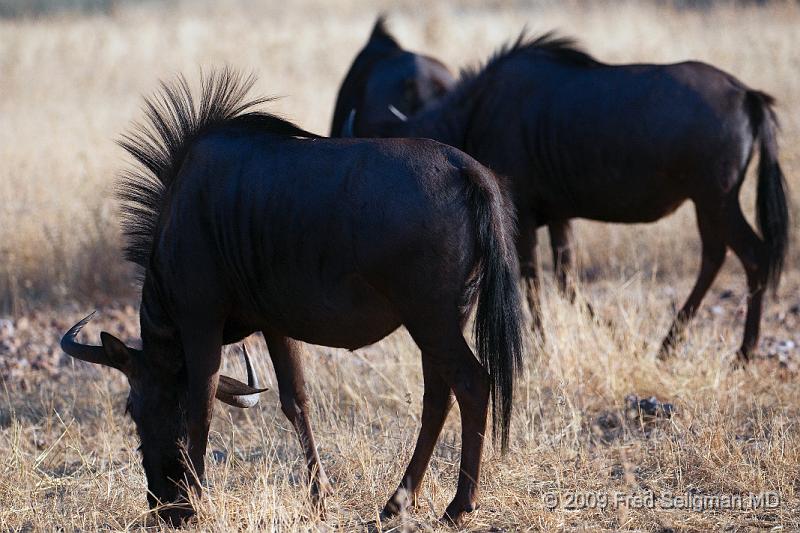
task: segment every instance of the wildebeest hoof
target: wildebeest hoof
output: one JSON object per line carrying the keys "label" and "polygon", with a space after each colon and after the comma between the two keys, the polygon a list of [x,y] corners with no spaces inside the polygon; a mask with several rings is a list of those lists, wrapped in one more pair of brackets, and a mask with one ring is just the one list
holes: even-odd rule
{"label": "wildebeest hoof", "polygon": [[385,505],[380,515],[381,521],[393,518],[414,504],[413,503],[414,498],[411,498],[406,490],[401,487],[390,498]]}
{"label": "wildebeest hoof", "polygon": [[384,508],[381,512],[379,516],[380,520],[383,521],[389,520],[400,514],[406,507],[397,502],[392,497],[386,504]]}
{"label": "wildebeest hoof", "polygon": [[326,480],[315,483],[311,487],[311,496],[313,500],[318,501],[324,500],[328,496],[332,495],[333,491],[332,485]]}
{"label": "wildebeest hoof", "polygon": [[400,511],[396,509],[389,508],[387,503],[387,506],[380,512],[379,517],[380,522],[385,522],[392,519],[398,515]]}
{"label": "wildebeest hoof", "polygon": [[467,514],[478,509],[479,506],[475,503],[470,502],[466,504],[457,503],[454,501],[449,505],[441,519],[442,522],[453,526],[458,526],[462,524]]}
{"label": "wildebeest hoof", "polygon": [[175,529],[182,527],[195,516],[195,512],[191,507],[181,506],[167,506],[156,511],[158,517]]}
{"label": "wildebeest hoof", "polygon": [[737,352],[735,360],[733,362],[733,368],[744,368],[750,362],[751,358],[751,351],[740,348]]}
{"label": "wildebeest hoof", "polygon": [[659,350],[656,357],[660,361],[666,361],[670,359],[673,355],[673,351],[677,343],[677,339],[668,337],[663,341]]}

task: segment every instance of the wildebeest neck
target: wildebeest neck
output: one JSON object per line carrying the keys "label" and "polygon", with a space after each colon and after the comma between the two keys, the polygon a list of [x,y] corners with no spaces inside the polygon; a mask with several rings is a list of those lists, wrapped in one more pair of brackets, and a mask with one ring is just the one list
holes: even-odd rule
{"label": "wildebeest neck", "polygon": [[161,289],[157,281],[158,277],[153,269],[146,274],[142,290],[142,295],[140,307],[140,324],[143,347],[147,348],[143,351],[151,357],[151,362],[159,367],[172,371],[179,369],[182,364],[178,347],[177,328],[170,317],[168,310],[169,303],[167,299],[168,292]]}
{"label": "wildebeest neck", "polygon": [[367,125],[364,132],[357,131],[358,135],[403,138],[426,138],[435,140],[463,150],[466,142],[472,105],[470,101],[459,102],[446,96],[441,103],[435,103],[427,109],[405,121],[398,120],[375,125]]}

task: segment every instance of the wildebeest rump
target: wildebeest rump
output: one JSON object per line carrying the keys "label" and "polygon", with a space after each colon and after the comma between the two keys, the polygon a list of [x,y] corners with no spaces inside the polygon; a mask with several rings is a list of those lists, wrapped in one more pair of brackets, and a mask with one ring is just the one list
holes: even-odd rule
{"label": "wildebeest rump", "polygon": [[[570,292],[568,277],[571,261],[569,220],[577,217],[606,222],[634,223],[655,221],[675,211],[687,198],[694,203],[702,244],[702,261],[698,281],[662,343],[661,355],[665,355],[695,311],[719,271],[729,246],[745,266],[749,290],[748,309],[739,357],[746,359],[757,345],[764,287],[778,284],[788,243],[788,211],[783,174],[779,165],[773,97],[751,89],[732,76],[704,63],[604,65],[576,47],[571,40],[547,34],[534,40],[522,36],[514,44],[499,51],[483,68],[466,72],[448,95],[406,122],[394,120],[373,123],[355,122],[355,134],[365,136],[428,137],[456,146],[511,180],[518,213],[520,269],[529,282],[529,305],[536,307],[536,227],[548,224],[559,286]],[[738,197],[755,146],[760,150],[757,191],[757,219],[761,237],[752,230],[742,213]]]}
{"label": "wildebeest rump", "polygon": [[[128,258],[144,268],[140,313],[142,351],[130,349],[109,334],[102,334],[102,347],[77,344],[75,337],[83,323],[66,333],[62,346],[72,356],[121,369],[130,381],[129,411],[138,429],[151,504],[176,503],[160,512],[173,523],[192,514],[182,482],[199,492],[222,346],[262,331],[276,372],[282,409],[295,428],[307,459],[313,496],[320,497],[329,485],[315,447],[304,388],[303,363],[297,341],[353,349],[376,342],[403,324],[422,351],[424,386],[422,425],[415,451],[398,489],[386,505],[385,515],[397,514],[416,493],[454,395],[462,410],[462,457],[457,492],[445,515],[456,522],[475,506],[488,402],[492,398],[495,432],[507,446],[514,380],[521,358],[521,325],[512,206],[497,178],[470,157],[436,141],[322,139],[270,114],[250,110],[262,100],[246,101],[243,97],[253,83],[226,70],[204,80],[199,102],[193,99],[185,81],[164,86],[161,94],[147,101],[148,126],[142,126],[120,143],[144,166],[128,175],[121,184]],[[465,319],[477,297],[476,332],[477,359],[461,334]],[[181,457],[180,443],[185,440],[194,477]],[[236,393],[258,392],[238,383]]]}
{"label": "wildebeest rump", "polygon": [[434,58],[404,50],[386,28],[385,17],[380,16],[375,23],[369,40],[354,60],[338,92],[331,129],[330,137],[337,137],[341,135],[350,110],[359,109],[355,122],[373,123],[392,118],[389,109],[390,105],[405,116],[419,112],[432,102],[446,94],[455,84],[455,78],[443,63]]}

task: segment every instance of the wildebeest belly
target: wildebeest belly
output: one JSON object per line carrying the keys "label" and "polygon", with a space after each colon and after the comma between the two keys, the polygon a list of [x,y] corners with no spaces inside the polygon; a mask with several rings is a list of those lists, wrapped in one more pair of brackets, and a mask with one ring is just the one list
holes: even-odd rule
{"label": "wildebeest belly", "polygon": [[291,287],[277,297],[274,293],[269,299],[267,308],[261,313],[266,326],[294,339],[313,344],[351,349],[355,349],[377,342],[399,327],[402,321],[386,298],[357,274],[351,274],[336,280],[329,280],[322,286]]}
{"label": "wildebeest belly", "polygon": [[572,217],[615,223],[644,223],[656,221],[672,213],[689,197],[684,189],[671,187],[656,178],[637,182],[625,180],[617,184],[611,179],[607,185],[596,190],[584,190],[572,197],[572,205],[566,206],[572,213]]}

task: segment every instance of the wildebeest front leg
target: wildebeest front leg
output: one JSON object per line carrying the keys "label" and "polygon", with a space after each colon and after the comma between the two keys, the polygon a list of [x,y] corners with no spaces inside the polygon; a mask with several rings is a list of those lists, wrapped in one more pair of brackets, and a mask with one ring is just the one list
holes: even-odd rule
{"label": "wildebeest front leg", "polygon": [[394,516],[403,510],[410,504],[416,505],[416,501],[423,477],[452,403],[452,392],[450,387],[435,368],[430,358],[423,352],[422,359],[422,364],[424,383],[424,391],[420,433],[411,459],[398,488],[386,504],[382,513],[381,518],[387,518]]}
{"label": "wildebeest front leg", "polygon": [[[212,327],[196,325],[181,328],[181,338],[184,350],[188,384],[188,396],[186,416],[187,426],[189,470],[185,482],[198,497],[201,492],[201,485],[204,479],[204,459],[207,446],[209,429],[211,421],[221,359],[221,333]],[[174,524],[195,514],[187,502],[179,502],[179,507],[164,510],[160,515]]]}
{"label": "wildebeest front leg", "polygon": [[322,504],[325,495],[330,492],[330,483],[320,461],[308,415],[308,401],[306,396],[303,367],[303,349],[300,343],[283,336],[265,331],[263,333],[276,374],[282,411],[293,426],[305,455],[308,470],[311,495],[315,503]]}

